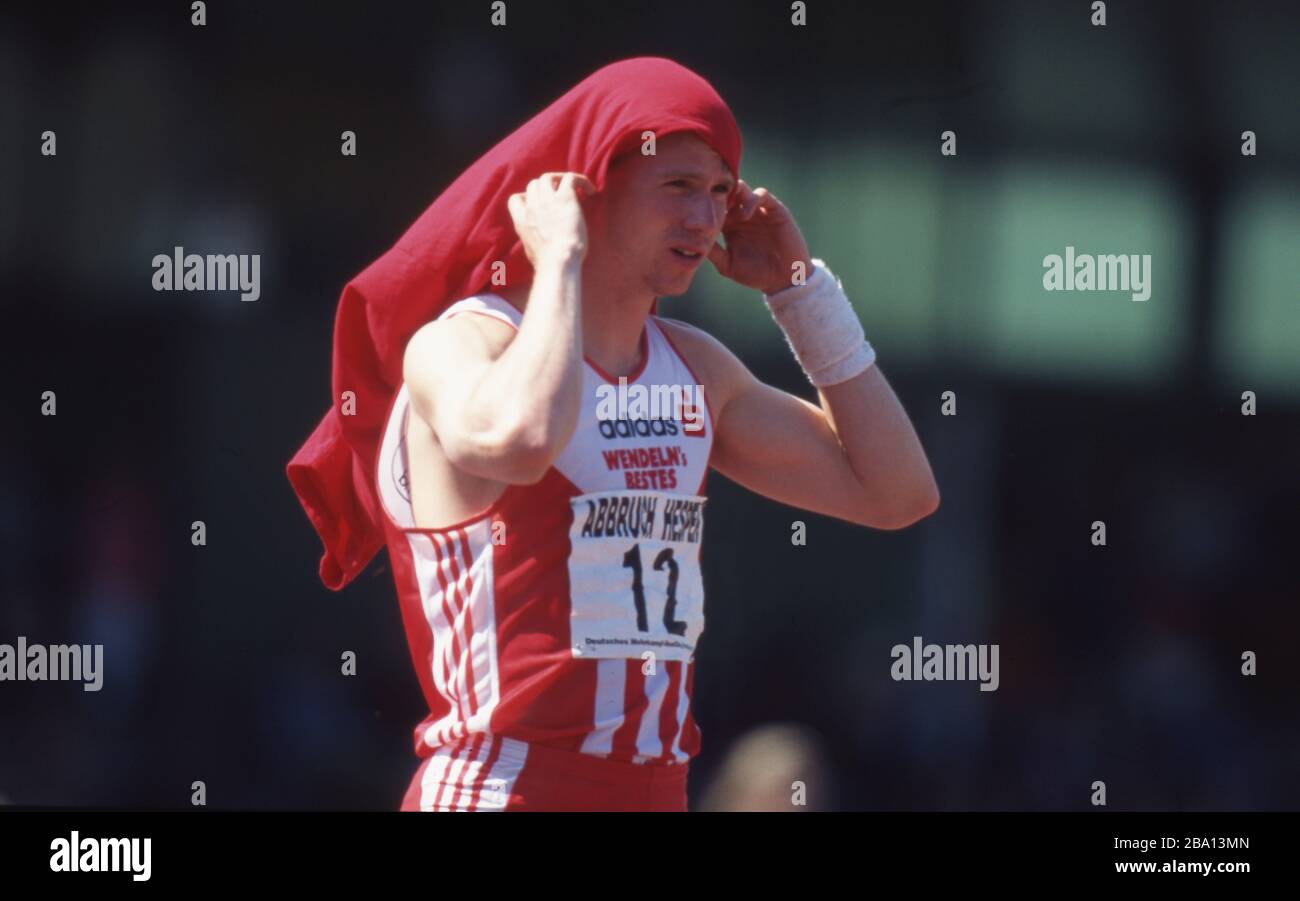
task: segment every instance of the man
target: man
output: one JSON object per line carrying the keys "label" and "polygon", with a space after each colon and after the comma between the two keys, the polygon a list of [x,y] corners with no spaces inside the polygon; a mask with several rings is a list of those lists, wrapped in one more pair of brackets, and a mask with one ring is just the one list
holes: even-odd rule
{"label": "man", "polygon": [[[616,64],[618,80],[595,87],[584,110],[608,110],[612,96],[629,104],[596,140],[572,140],[566,131],[587,119],[558,101],[548,134],[596,150],[589,167],[539,170],[503,203],[528,265],[506,270],[530,275],[469,293],[413,332],[402,353],[401,383],[383,420],[373,479],[412,653],[431,712],[416,730],[416,751],[425,758],[402,803],[409,810],[568,809],[685,810],[686,769],[701,742],[690,711],[695,649],[705,623],[699,560],[708,467],[779,502],[876,528],[901,529],[936,510],[939,496],[922,448],[834,276],[810,253],[789,210],[772,194],[738,179],[739,141],[725,107],[701,78],[665,60],[635,60]],[[683,294],[706,257],[720,274],[762,293],[819,396],[820,407],[762,384],[719,342],[696,328],[652,314],[658,297]],[[331,548],[301,472],[294,483],[317,526]],[[609,399],[671,397],[667,411]],[[476,253],[478,268],[463,284],[479,284],[488,259]],[[507,179],[489,178],[495,204]],[[365,564],[355,552],[344,573]],[[584,150],[566,156],[585,165]]]}

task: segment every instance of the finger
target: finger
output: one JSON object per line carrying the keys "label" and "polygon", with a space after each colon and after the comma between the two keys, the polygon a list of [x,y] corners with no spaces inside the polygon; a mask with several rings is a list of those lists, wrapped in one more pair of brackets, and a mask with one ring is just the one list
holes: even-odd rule
{"label": "finger", "polygon": [[776,195],[764,191],[757,201],[754,218],[763,220],[765,222],[782,222],[792,218],[788,210]]}
{"label": "finger", "polygon": [[743,179],[738,181],[733,198],[733,209],[743,213],[745,205],[749,198],[752,192],[747,183]]}
{"label": "finger", "polygon": [[536,197],[541,193],[548,190],[552,191],[556,190],[563,177],[563,173],[553,172],[548,172],[540,175],[530,181],[526,189],[530,196]]}
{"label": "finger", "polygon": [[716,241],[710,249],[708,253],[708,258],[713,264],[720,274],[727,276],[730,266],[730,253],[721,243]]}
{"label": "finger", "polygon": [[765,212],[777,214],[787,210],[783,203],[776,195],[764,190],[763,199],[760,205]]}
{"label": "finger", "polygon": [[772,202],[776,198],[765,188],[760,187],[753,192],[753,200],[754,210],[770,207]]}
{"label": "finger", "polygon": [[743,212],[743,219],[747,221],[752,218],[756,211],[764,205],[769,195],[765,188],[760,187],[756,189],[751,190],[746,199],[746,203]]}
{"label": "finger", "polygon": [[548,172],[539,177],[539,181],[545,186],[557,191],[569,178],[569,176],[576,173],[564,172]]}
{"label": "finger", "polygon": [[575,195],[581,192],[588,194],[592,194],[596,193],[595,185],[591,180],[581,173],[573,172],[564,173],[560,183],[563,186],[567,186]]}

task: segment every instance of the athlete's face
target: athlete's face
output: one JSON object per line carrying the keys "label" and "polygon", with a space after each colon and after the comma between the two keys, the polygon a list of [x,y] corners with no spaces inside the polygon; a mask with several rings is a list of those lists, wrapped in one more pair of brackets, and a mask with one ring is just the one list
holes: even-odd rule
{"label": "athlete's face", "polygon": [[[660,296],[674,296],[685,292],[720,234],[727,211],[727,200],[736,181],[717,151],[690,133],[675,133],[658,140],[654,156],[633,152],[610,166],[604,191],[589,220],[591,248],[633,279],[636,287]],[[697,254],[694,258],[680,251]]]}

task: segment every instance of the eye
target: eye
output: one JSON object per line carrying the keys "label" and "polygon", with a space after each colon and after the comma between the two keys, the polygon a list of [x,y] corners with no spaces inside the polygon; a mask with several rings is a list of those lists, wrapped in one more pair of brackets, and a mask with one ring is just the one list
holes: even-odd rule
{"label": "eye", "polygon": [[730,193],[731,189],[728,185],[719,185],[714,188],[714,194],[728,195]]}
{"label": "eye", "polygon": [[667,182],[668,186],[677,187],[688,187],[688,182],[683,179],[678,179],[668,183]]}

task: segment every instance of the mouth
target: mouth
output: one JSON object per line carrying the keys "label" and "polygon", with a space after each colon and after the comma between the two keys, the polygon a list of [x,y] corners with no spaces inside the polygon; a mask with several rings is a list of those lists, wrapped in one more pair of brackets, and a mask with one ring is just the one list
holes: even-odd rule
{"label": "mouth", "polygon": [[706,256],[707,251],[687,245],[675,245],[669,248],[673,256],[680,262],[687,265],[697,265]]}

